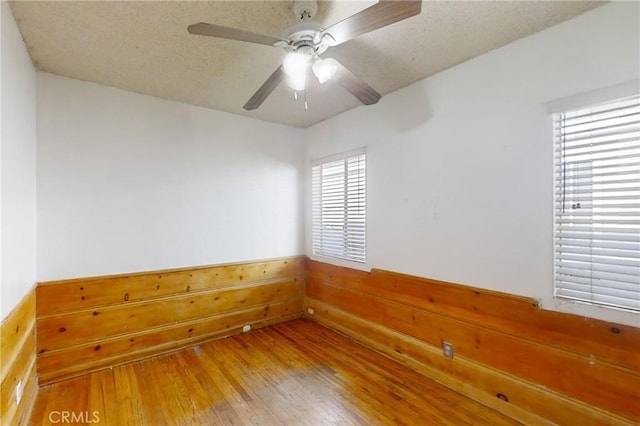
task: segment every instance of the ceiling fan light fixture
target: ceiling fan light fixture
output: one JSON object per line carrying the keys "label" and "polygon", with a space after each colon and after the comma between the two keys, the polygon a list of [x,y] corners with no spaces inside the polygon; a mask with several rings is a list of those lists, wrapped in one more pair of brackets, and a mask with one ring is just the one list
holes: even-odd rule
{"label": "ceiling fan light fixture", "polygon": [[306,82],[306,71],[305,73],[295,74],[291,74],[287,76],[287,82],[291,89],[297,91],[301,91],[305,90]]}
{"label": "ceiling fan light fixture", "polygon": [[304,53],[296,52],[289,52],[286,56],[284,60],[283,65],[284,70],[289,76],[293,76],[301,74],[306,73],[310,62],[311,56]]}
{"label": "ceiling fan light fixture", "polygon": [[314,74],[317,78],[320,83],[323,84],[332,78],[335,74],[337,70],[337,65],[335,61],[331,59],[324,59],[318,58],[312,66],[312,70]]}
{"label": "ceiling fan light fixture", "polygon": [[313,56],[305,52],[296,51],[288,53],[284,60],[283,65],[284,72],[287,74],[287,81],[290,87],[294,90],[304,90],[306,81],[306,77],[312,57]]}

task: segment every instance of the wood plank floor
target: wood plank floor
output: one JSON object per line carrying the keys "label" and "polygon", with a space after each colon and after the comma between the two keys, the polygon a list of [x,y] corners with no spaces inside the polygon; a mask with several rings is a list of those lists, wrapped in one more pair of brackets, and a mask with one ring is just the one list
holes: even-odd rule
{"label": "wood plank floor", "polygon": [[40,389],[30,424],[62,424],[64,415],[77,423],[111,425],[196,425],[200,424],[243,425],[379,425],[384,424],[413,425],[511,425],[515,422],[383,356],[365,348],[326,328],[305,320],[297,320],[226,339],[214,341],[168,355],[95,373]]}

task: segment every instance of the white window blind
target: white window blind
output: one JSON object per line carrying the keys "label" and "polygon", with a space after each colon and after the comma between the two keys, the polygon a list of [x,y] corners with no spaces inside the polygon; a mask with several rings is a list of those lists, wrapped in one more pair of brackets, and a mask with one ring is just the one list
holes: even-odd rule
{"label": "white window blind", "polygon": [[312,162],[312,245],[314,254],[345,259],[360,262],[366,262],[365,238],[366,210],[366,155],[364,149]]}
{"label": "white window blind", "polygon": [[555,137],[554,164],[555,292],[555,296],[594,304],[640,312],[640,95],[617,101],[554,115],[554,131]]}

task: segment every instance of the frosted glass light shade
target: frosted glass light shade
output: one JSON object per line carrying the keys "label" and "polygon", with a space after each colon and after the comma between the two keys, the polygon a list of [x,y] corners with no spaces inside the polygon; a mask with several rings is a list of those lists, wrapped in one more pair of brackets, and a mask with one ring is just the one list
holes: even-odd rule
{"label": "frosted glass light shade", "polygon": [[284,70],[287,74],[291,75],[295,74],[299,74],[306,71],[310,60],[310,56],[302,53],[295,52],[291,52],[286,55],[283,64]]}
{"label": "frosted glass light shade", "polygon": [[296,52],[289,52],[285,58],[283,64],[283,68],[288,77],[287,81],[290,87],[295,90],[304,90],[306,80],[306,76],[311,58],[308,54]]}
{"label": "frosted glass light shade", "polygon": [[290,87],[294,90],[299,91],[301,91],[305,89],[306,81],[306,70],[304,73],[296,74],[289,74],[287,77],[287,82]]}
{"label": "frosted glass light shade", "polygon": [[319,59],[315,61],[312,67],[313,72],[318,79],[321,84],[323,84],[334,76],[337,70],[337,65],[334,60],[328,59]]}

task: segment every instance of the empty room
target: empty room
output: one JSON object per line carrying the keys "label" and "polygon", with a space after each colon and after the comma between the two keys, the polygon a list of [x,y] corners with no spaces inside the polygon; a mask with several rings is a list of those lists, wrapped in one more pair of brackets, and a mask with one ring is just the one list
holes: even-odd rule
{"label": "empty room", "polygon": [[636,425],[640,423],[640,1],[557,1],[11,1],[1,0],[0,137],[0,425],[297,425]]}

